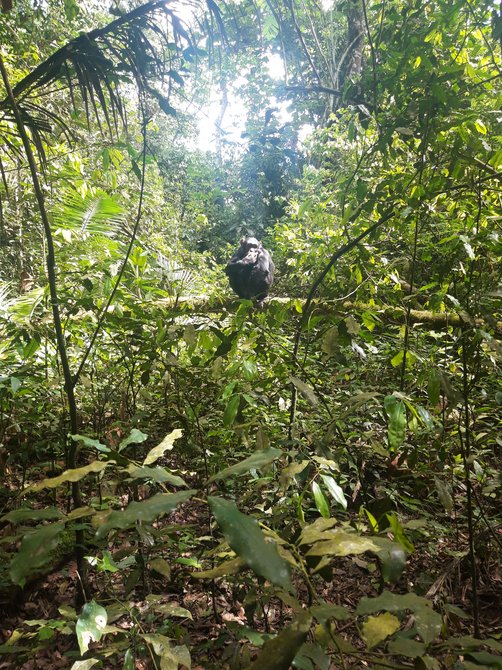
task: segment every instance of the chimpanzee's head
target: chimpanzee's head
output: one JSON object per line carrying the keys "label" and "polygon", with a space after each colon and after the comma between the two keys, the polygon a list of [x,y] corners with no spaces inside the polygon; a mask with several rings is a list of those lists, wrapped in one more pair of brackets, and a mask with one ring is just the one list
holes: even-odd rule
{"label": "chimpanzee's head", "polygon": [[255,248],[257,249],[261,248],[261,244],[255,237],[251,237],[243,236],[240,241],[241,248],[246,254],[251,249]]}

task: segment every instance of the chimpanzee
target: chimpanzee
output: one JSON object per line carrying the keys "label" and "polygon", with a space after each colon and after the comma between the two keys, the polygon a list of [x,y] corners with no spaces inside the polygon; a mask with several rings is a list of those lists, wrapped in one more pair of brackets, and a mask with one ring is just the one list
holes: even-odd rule
{"label": "chimpanzee", "polygon": [[273,282],[275,267],[270,254],[255,237],[241,237],[239,248],[226,265],[225,272],[228,276],[230,285],[240,298],[256,299],[261,307]]}

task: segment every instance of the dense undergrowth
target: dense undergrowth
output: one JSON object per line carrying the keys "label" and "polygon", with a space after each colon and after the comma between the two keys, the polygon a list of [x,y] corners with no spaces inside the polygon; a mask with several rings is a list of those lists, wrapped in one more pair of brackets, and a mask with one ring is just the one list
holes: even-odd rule
{"label": "dense undergrowth", "polygon": [[[0,668],[248,669],[421,668],[501,668],[500,365],[500,18],[488,2],[392,2],[325,6],[270,2],[201,7],[200,22],[186,31],[168,8],[150,2],[108,24],[108,17],[69,1],[35,8],[22,1],[0,24],[4,44],[0,57],[5,96],[0,108],[2,146],[0,331],[1,607],[3,614]],[[278,272],[272,295],[263,308],[230,298],[222,266],[241,234],[258,234],[271,250]],[[246,108],[245,145],[233,144],[219,128],[215,154],[193,148],[194,121],[186,101],[208,102],[215,57],[220,67],[221,123],[228,100],[239,96]],[[273,55],[288,62],[287,80],[280,87],[268,70]]]}

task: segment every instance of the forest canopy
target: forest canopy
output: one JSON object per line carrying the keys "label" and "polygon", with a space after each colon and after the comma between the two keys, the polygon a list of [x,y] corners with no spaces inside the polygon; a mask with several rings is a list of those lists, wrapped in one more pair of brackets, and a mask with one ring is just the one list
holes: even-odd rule
{"label": "forest canopy", "polygon": [[501,454],[501,118],[502,12],[487,0],[192,0],[112,1],[107,6],[75,0],[2,0],[0,19],[0,457],[1,472],[0,667],[255,670],[361,668],[501,668]]}

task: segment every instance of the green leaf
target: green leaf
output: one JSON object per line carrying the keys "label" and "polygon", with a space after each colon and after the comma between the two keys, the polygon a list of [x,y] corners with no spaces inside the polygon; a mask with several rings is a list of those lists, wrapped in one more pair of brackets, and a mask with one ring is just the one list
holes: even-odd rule
{"label": "green leaf", "polygon": [[370,614],[378,611],[397,612],[401,612],[412,611],[414,615],[416,628],[419,635],[427,645],[431,642],[440,634],[442,625],[442,617],[432,609],[431,603],[424,598],[412,593],[402,595],[384,591],[382,594],[374,598],[365,598],[361,599],[357,607],[356,614],[361,615]]}
{"label": "green leaf", "polygon": [[408,637],[404,637],[396,636],[396,638],[390,641],[388,647],[388,651],[392,654],[403,656],[410,658],[421,658],[426,653],[427,647],[423,642],[419,642]]}
{"label": "green leaf", "polygon": [[62,194],[58,199],[58,207],[51,213],[55,226],[63,231],[73,230],[82,233],[98,235],[113,236],[125,218],[125,209],[108,194],[103,191],[95,191],[89,192],[83,197],[78,191],[71,189]]}
{"label": "green leaf", "polygon": [[130,463],[127,468],[128,473],[132,479],[148,479],[157,483],[163,483],[167,482],[174,486],[180,486],[187,487],[187,485],[183,479],[167,470],[167,469],[160,466],[148,467],[135,466],[134,464]]}
{"label": "green leaf", "polygon": [[234,422],[238,412],[240,404],[241,396],[238,394],[231,397],[225,408],[223,418],[223,423],[225,427],[230,427]]}
{"label": "green leaf", "polygon": [[210,570],[194,573],[190,576],[200,579],[214,579],[234,575],[238,573],[246,564],[242,558],[235,558],[224,562],[218,566]]}
{"label": "green leaf", "polygon": [[131,648],[127,649],[125,653],[124,658],[123,670],[135,670],[136,666],[135,663],[134,654],[133,650]]}
{"label": "green leaf", "polygon": [[37,337],[33,337],[26,346],[23,350],[23,358],[30,358],[37,351],[40,346],[40,341]]}
{"label": "green leaf", "polygon": [[34,510],[26,508],[15,509],[1,517],[1,521],[6,521],[12,523],[25,523],[31,521],[37,521],[51,519],[59,519],[64,517],[63,513],[55,507],[45,507],[47,508]]}
{"label": "green leaf", "polygon": [[13,394],[17,393],[22,384],[22,380],[16,377],[12,376],[10,379],[11,385],[11,389]]}
{"label": "green leaf", "polygon": [[218,480],[222,480],[233,475],[239,475],[248,472],[253,469],[259,469],[268,465],[282,455],[282,450],[275,448],[269,448],[254,452],[251,456],[236,464],[228,467],[209,478],[208,483]]}
{"label": "green leaf", "polygon": [[281,471],[279,479],[280,488],[285,491],[286,491],[289,486],[296,475],[300,474],[309,464],[309,460],[305,460],[301,462],[293,462],[288,465]]}
{"label": "green leaf", "polygon": [[27,533],[23,538],[18,552],[14,556],[10,568],[10,576],[13,583],[23,586],[28,575],[33,575],[37,569],[45,565],[51,559],[53,550],[57,547],[59,541],[59,537],[65,528],[65,524],[60,522],[37,527],[36,529]]}
{"label": "green leaf", "polygon": [[165,452],[172,450],[174,446],[174,442],[182,437],[183,433],[182,429],[176,429],[172,431],[172,432],[165,436],[163,440],[155,447],[150,450],[143,462],[143,465],[149,465],[155,462],[159,458],[164,455]]}
{"label": "green leaf", "polygon": [[384,407],[388,417],[388,433],[389,445],[392,450],[398,449],[404,443],[406,432],[406,412],[404,403],[393,395],[387,395],[384,400]]}
{"label": "green leaf", "polygon": [[390,524],[394,537],[394,541],[400,544],[404,548],[406,552],[413,553],[415,549],[413,544],[409,541],[404,532],[404,530],[395,514],[387,513],[386,516]]}
{"label": "green leaf", "polygon": [[149,606],[153,611],[161,613],[169,617],[178,617],[193,620],[191,612],[177,603],[175,602],[156,602],[164,596],[149,595],[146,599]]}
{"label": "green leaf", "polygon": [[317,482],[313,480],[312,485],[312,490],[316,507],[322,517],[326,518],[330,518],[330,511],[328,503]]}
{"label": "green leaf", "polygon": [[435,475],[434,480],[435,484],[441,504],[442,504],[446,512],[451,512],[453,508],[454,503],[450,487],[442,481]]}
{"label": "green leaf", "polygon": [[75,661],[72,666],[70,670],[90,670],[98,663],[102,664],[99,659],[92,658],[90,659]]}
{"label": "green leaf", "polygon": [[487,133],[487,129],[484,123],[481,119],[477,119],[474,123],[476,130],[481,134],[486,135]]}
{"label": "green leaf", "polygon": [[441,376],[437,368],[433,368],[429,373],[429,379],[427,385],[427,394],[429,397],[429,401],[431,405],[437,405],[439,401],[439,395],[441,391]]}
{"label": "green leaf", "polygon": [[266,642],[263,647],[254,663],[250,666],[249,670],[289,670],[292,662],[299,650],[306,640],[311,623],[311,616],[305,611],[301,611],[291,623],[280,631],[276,637]]}
{"label": "green leaf", "polygon": [[84,605],[76,624],[75,630],[80,650],[81,655],[85,654],[88,650],[90,641],[99,641],[104,633],[107,622],[107,611],[93,600]]}
{"label": "green leaf", "polygon": [[331,666],[330,657],[325,652],[319,644],[305,642],[296,655],[293,661],[293,667],[302,670],[313,670],[314,668],[317,670],[329,670]]}
{"label": "green leaf", "polygon": [[193,496],[197,490],[190,490],[169,494],[161,493],[141,502],[132,502],[122,511],[111,511],[100,523],[99,527],[96,532],[96,538],[100,539],[106,536],[109,531],[116,528],[123,529],[134,526],[137,521],[149,523],[159,516],[169,513],[174,510],[177,505],[184,502]]}
{"label": "green leaf", "polygon": [[369,617],[367,621],[362,626],[362,637],[369,649],[373,648],[382,642],[388,637],[395,633],[400,627],[400,622],[398,618],[389,612],[384,613],[374,617]]}
{"label": "green leaf", "polygon": [[319,623],[324,623],[333,618],[337,620],[346,620],[350,618],[350,612],[344,607],[337,605],[325,604],[323,605],[313,606],[309,609],[312,615]]}
{"label": "green leaf", "polygon": [[347,509],[347,501],[344,494],[342,489],[336,482],[333,477],[327,475],[321,474],[321,477],[327,489],[335,501],[343,507],[343,509]]}
{"label": "green leaf", "polygon": [[56,488],[62,484],[70,482],[75,482],[79,481],[89,474],[101,472],[103,470],[108,466],[108,462],[98,461],[94,461],[86,466],[74,469],[67,470],[57,477],[45,479],[29,486],[25,491],[25,493],[29,491],[39,491],[45,488],[51,489]]}
{"label": "green leaf", "polygon": [[133,428],[130,433],[128,437],[122,440],[118,448],[118,452],[122,451],[131,444],[139,444],[144,442],[149,437],[141,431],[135,428]]}
{"label": "green leaf", "polygon": [[397,367],[402,364],[402,363],[404,356],[404,352],[405,351],[401,350],[391,359],[391,364],[393,367]]}
{"label": "green leaf", "polygon": [[292,590],[292,586],[289,573],[288,565],[285,560],[281,558],[275,544],[267,541],[256,520],[240,512],[234,502],[211,496],[208,499],[212,511],[228,542],[237,555],[241,557],[254,572],[273,583],[287,590]]}
{"label": "green leaf", "polygon": [[76,441],[81,441],[85,446],[98,449],[99,452],[107,453],[110,451],[109,447],[103,444],[97,439],[90,438],[86,436],[78,434],[73,434],[75,435],[71,435],[71,438]]}
{"label": "green leaf", "polygon": [[317,406],[319,403],[317,396],[311,387],[297,377],[291,376],[290,380],[294,385],[313,407]]}
{"label": "green leaf", "polygon": [[332,530],[327,534],[323,533],[320,540],[315,542],[307,554],[314,556],[340,556],[357,555],[367,552],[377,555],[382,565],[382,575],[385,580],[395,582],[399,578],[406,563],[406,554],[400,545],[383,537],[366,537],[342,530]]}
{"label": "green leaf", "polygon": [[168,562],[164,559],[160,557],[156,557],[149,561],[150,569],[154,570],[166,578],[170,579],[171,575],[171,568]]}
{"label": "green leaf", "polygon": [[160,659],[160,666],[161,670],[178,670],[179,665],[191,668],[191,661],[190,654],[186,646],[174,646],[169,638],[160,634],[144,634],[141,636],[145,641],[152,646],[155,653]]}

